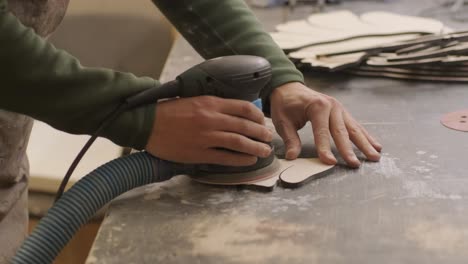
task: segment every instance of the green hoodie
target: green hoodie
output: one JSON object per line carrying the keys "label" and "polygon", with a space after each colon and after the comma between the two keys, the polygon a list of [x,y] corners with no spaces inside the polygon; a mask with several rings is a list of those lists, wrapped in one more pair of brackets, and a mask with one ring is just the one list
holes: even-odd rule
{"label": "green hoodie", "polygon": [[[126,97],[152,87],[160,85],[158,81],[145,77],[137,77],[132,74],[119,72],[108,69],[83,67],[78,60],[66,52],[57,49],[36,34],[33,30],[22,25],[16,17],[7,11],[7,0],[0,0],[0,109],[21,113],[45,122],[58,129],[75,134],[92,134],[103,119]],[[202,56],[207,59],[225,55],[244,54],[262,56],[269,60],[273,68],[273,77],[270,83],[260,94],[268,106],[268,96],[274,88],[289,82],[303,82],[303,77],[266,32],[247,6],[240,0],[211,1],[207,0],[154,0],[154,2],[179,31]],[[145,146],[153,125],[155,114],[155,103],[124,113],[100,134],[120,145],[141,149]]]}

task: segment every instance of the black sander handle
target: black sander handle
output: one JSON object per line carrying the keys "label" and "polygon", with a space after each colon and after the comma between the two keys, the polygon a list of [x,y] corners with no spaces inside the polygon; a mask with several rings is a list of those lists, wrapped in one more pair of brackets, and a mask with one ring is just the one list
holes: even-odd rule
{"label": "black sander handle", "polygon": [[177,77],[180,87],[180,97],[190,97],[202,95],[210,95],[224,98],[251,101],[258,99],[260,91],[265,87],[270,80],[272,75],[270,63],[266,59],[256,56],[240,55],[221,57],[209,60],[195,66],[181,74]]}
{"label": "black sander handle", "polygon": [[126,99],[127,106],[126,109],[130,109],[155,102],[160,99],[175,97],[192,97],[205,95],[209,95],[224,98],[251,101],[258,99],[260,91],[265,87],[270,80],[272,75],[271,66],[267,60],[261,57],[246,55],[234,55],[211,59],[194,66],[181,74],[175,80],[154,88],[146,90]]}

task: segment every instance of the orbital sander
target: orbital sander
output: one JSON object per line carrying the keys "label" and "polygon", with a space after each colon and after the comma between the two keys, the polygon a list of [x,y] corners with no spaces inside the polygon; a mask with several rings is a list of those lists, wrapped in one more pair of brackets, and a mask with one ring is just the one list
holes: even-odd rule
{"label": "orbital sander", "polygon": [[[189,69],[181,74],[174,80],[157,87],[145,90],[124,100],[117,108],[101,125],[78,155],[65,176],[57,192],[56,201],[60,198],[73,171],[87,150],[99,135],[100,131],[117,118],[122,112],[156,102],[160,99],[180,97],[191,97],[207,95],[230,99],[237,99],[251,102],[261,109],[260,91],[267,85],[271,78],[272,73],[270,63],[265,59],[260,57],[247,55],[233,55],[207,60]],[[266,179],[271,176],[273,171],[278,169],[279,163],[276,159],[273,151],[268,158],[259,158],[254,165],[237,167],[206,164],[184,164],[158,159],[158,172],[160,177],[168,179],[175,175],[185,174],[200,182],[215,184],[230,185],[250,183]]]}
{"label": "orbital sander", "polygon": [[[167,90],[172,92],[171,97],[190,97],[208,95],[229,99],[234,99],[252,102],[262,110],[262,103],[259,97],[260,92],[270,80],[272,75],[270,62],[260,57],[245,55],[234,55],[208,60],[191,68],[178,76],[175,80],[167,84]],[[184,164],[161,160],[159,164],[167,174],[163,177],[171,177],[175,175],[185,174],[190,176],[197,181],[210,184],[231,185],[250,183],[262,180],[272,176],[279,167],[279,163],[275,157],[274,150],[267,158],[259,158],[255,164],[248,166],[227,166],[208,164]],[[155,98],[159,98],[160,89],[165,87],[160,87],[159,89],[149,90],[128,99],[130,106],[135,107],[153,102]]]}

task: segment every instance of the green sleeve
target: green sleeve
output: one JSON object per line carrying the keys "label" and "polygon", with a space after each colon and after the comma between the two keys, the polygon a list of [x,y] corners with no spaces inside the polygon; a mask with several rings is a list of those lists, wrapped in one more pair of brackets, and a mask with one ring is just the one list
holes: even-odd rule
{"label": "green sleeve", "polygon": [[[22,25],[15,16],[8,12],[6,0],[0,0],[0,108],[6,110],[24,114],[45,122],[58,129],[75,134],[92,134],[104,118],[125,98],[140,91],[160,84],[151,78],[140,78],[128,73],[123,73],[105,69],[89,68],[81,66],[78,60],[65,52],[57,49],[34,33],[33,30]],[[107,138],[120,145],[132,147],[140,149],[144,147],[151,131],[154,118],[155,104],[123,113],[118,119],[102,132],[102,136]]]}
{"label": "green sleeve", "polygon": [[272,64],[273,77],[269,85],[262,91],[261,96],[266,104],[265,111],[269,111],[268,97],[273,89],[288,82],[304,82],[302,75],[267,33],[246,4],[241,0],[163,0],[152,0],[178,30],[198,52],[205,58],[239,54],[246,55],[256,55],[266,58]]}

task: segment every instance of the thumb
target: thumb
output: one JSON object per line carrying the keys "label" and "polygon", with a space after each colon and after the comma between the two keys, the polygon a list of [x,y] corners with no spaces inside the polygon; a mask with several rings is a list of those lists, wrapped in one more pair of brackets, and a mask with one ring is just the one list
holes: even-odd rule
{"label": "thumb", "polygon": [[286,159],[291,160],[296,159],[299,155],[301,151],[301,143],[297,130],[294,125],[287,121],[282,120],[276,123],[275,126],[278,133],[283,140],[284,143],[286,147],[285,156]]}

